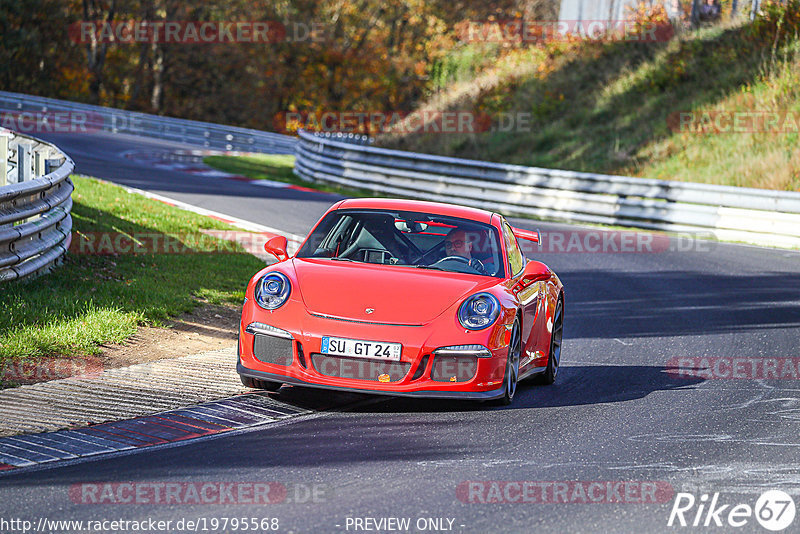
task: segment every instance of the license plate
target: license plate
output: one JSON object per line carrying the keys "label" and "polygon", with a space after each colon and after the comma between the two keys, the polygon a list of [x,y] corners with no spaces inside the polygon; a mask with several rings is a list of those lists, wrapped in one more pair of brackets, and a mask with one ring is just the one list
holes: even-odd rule
{"label": "license plate", "polygon": [[329,355],[347,356],[354,357],[376,359],[390,361],[400,361],[401,357],[402,345],[399,343],[377,342],[371,341],[346,339],[326,336],[322,338],[322,342],[321,353]]}

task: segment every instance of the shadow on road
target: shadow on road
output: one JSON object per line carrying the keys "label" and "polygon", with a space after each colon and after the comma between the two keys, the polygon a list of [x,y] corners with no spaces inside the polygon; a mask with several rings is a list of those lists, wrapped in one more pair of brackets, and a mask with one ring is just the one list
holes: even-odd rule
{"label": "shadow on road", "polygon": [[[366,462],[423,462],[450,461],[485,452],[487,444],[514,444],[518,438],[514,434],[504,435],[497,430],[511,424],[533,429],[552,421],[568,426],[578,412],[567,408],[587,405],[619,403],[641,399],[656,391],[690,390],[703,379],[679,380],[670,375],[668,368],[651,366],[575,366],[563,368],[558,384],[550,386],[521,385],[514,403],[502,408],[479,402],[408,399],[357,395],[285,386],[275,397],[285,402],[301,405],[332,406],[324,417],[288,426],[267,426],[262,431],[224,437],[225,441],[202,441],[182,447],[141,453],[122,460],[118,458],[94,463],[88,476],[83,465],[67,466],[56,471],[36,473],[33,480],[85,481],[87,476],[94,480],[117,475],[120,465],[124,466],[126,477],[131,480],[160,480],[167,465],[171,477],[189,477],[202,480],[224,471],[248,473],[267,467],[348,466]],[[30,478],[23,477],[12,483],[21,487],[32,483]],[[349,404],[350,408],[335,408]],[[513,413],[525,409],[525,413]]]}
{"label": "shadow on road", "polygon": [[[643,398],[654,392],[689,389],[705,380],[698,378],[678,378],[670,373],[671,369],[663,366],[602,366],[598,365],[584,366],[562,367],[557,383],[550,386],[536,386],[527,381],[520,384],[516,397],[511,406],[503,407],[491,402],[468,401],[361,395],[298,387],[283,387],[274,398],[283,402],[306,408],[334,411],[345,411],[357,413],[395,413],[476,412],[499,409],[551,408],[622,402]],[[364,403],[354,405],[358,400]]]}

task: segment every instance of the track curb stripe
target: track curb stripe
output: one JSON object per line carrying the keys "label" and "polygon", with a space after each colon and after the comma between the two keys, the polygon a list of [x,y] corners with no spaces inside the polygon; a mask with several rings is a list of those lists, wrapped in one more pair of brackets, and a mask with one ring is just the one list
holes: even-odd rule
{"label": "track curb stripe", "polygon": [[249,393],[221,400],[122,421],[103,423],[84,428],[0,438],[0,473],[47,463],[93,457],[177,442],[190,441],[198,438],[281,421],[291,417],[307,414],[310,410],[292,410],[292,414],[284,414],[280,409],[280,404],[260,393]]}
{"label": "track curb stripe", "polygon": [[[112,448],[116,451],[128,450],[134,448],[132,445],[115,440],[110,437],[101,436],[99,432],[89,432],[87,428],[70,431],[65,431],[64,434],[69,435],[70,432],[77,434],[76,438],[91,444],[100,445],[104,444],[108,447]],[[41,435],[61,434],[59,432],[52,432]]]}
{"label": "track curb stripe", "polygon": [[202,435],[214,434],[221,431],[230,429],[230,427],[222,426],[217,424],[199,420],[200,419],[193,419],[172,413],[169,417],[161,416],[154,416],[169,423],[182,424],[186,426],[195,428],[202,431]]}

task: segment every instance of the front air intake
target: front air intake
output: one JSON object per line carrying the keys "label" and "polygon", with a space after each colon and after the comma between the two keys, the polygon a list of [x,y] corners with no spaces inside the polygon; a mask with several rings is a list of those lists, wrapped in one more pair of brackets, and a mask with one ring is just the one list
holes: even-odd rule
{"label": "front air intake", "polygon": [[254,345],[253,350],[255,358],[261,362],[277,365],[286,366],[291,366],[293,359],[293,340],[269,335],[256,334],[254,337]]}
{"label": "front air intake", "polygon": [[474,356],[458,356],[436,355],[434,358],[431,377],[433,381],[440,382],[467,382],[473,379],[476,374],[478,358]]}

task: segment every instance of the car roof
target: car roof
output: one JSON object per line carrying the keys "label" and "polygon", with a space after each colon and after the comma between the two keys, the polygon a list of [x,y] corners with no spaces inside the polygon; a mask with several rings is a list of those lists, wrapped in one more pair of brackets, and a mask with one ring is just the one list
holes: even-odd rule
{"label": "car roof", "polygon": [[480,209],[444,203],[401,199],[371,198],[357,198],[355,199],[347,199],[337,206],[337,209],[383,209],[395,211],[416,211],[436,215],[449,216],[491,224],[493,212]]}

